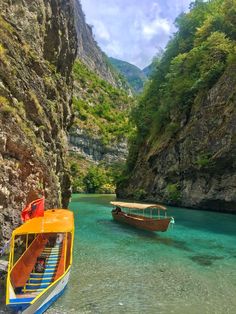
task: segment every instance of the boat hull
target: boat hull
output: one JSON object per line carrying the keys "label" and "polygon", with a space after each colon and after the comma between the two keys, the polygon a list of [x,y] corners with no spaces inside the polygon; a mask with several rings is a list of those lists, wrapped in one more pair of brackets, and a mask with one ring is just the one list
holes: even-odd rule
{"label": "boat hull", "polygon": [[149,218],[137,215],[131,214],[127,214],[121,211],[121,212],[112,211],[112,213],[113,219],[119,222],[128,224],[137,228],[149,231],[158,231],[163,232],[167,230],[169,226],[171,219],[170,217],[164,218]]}
{"label": "boat hull", "polygon": [[24,306],[24,304],[20,304],[14,305],[8,304],[8,307],[14,310],[15,312],[25,314],[41,314],[45,312],[50,306],[50,305],[58,299],[64,292],[69,280],[70,272],[70,268],[65,274],[63,277],[61,277],[58,281],[53,284],[42,294],[40,296],[34,303],[30,304],[29,305],[26,309],[22,310],[22,306]]}

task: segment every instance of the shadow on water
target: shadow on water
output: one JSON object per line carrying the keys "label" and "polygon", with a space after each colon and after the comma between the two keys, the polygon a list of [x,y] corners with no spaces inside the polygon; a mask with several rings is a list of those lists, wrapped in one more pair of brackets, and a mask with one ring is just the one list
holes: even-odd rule
{"label": "shadow on water", "polygon": [[142,230],[125,224],[121,224],[118,222],[111,220],[99,219],[101,220],[97,220],[97,223],[105,225],[112,229],[113,232],[121,233],[136,237],[140,243],[140,240],[147,242],[153,242],[167,246],[181,250],[188,252],[193,252],[193,250],[186,245],[187,241],[177,240],[170,237],[162,237],[157,233],[150,231]]}

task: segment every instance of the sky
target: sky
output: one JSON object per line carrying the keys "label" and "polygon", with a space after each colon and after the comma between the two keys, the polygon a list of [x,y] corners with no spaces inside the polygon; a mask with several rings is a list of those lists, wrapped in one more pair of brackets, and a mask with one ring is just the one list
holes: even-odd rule
{"label": "sky", "polygon": [[108,56],[120,59],[131,63],[141,68],[141,69],[150,64],[154,56],[162,49],[164,49],[171,36],[176,30],[174,26],[174,20],[180,13],[187,10],[192,0],[81,0],[82,7],[86,17],[86,22],[93,26],[93,31],[95,39],[100,47]]}

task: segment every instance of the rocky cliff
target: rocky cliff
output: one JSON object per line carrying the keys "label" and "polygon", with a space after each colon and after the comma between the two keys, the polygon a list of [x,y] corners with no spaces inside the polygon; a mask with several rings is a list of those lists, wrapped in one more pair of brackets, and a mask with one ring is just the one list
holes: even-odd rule
{"label": "rocky cliff", "polygon": [[111,84],[115,86],[121,86],[122,84],[116,73],[112,70],[107,58],[95,41],[91,26],[86,23],[85,16],[82,10],[81,4],[79,0],[75,0],[75,6],[76,4],[75,13],[76,27],[77,31],[78,47],[78,58],[84,63],[88,66],[88,68],[96,73],[102,78]]}
{"label": "rocky cliff", "polygon": [[121,162],[125,162],[128,154],[127,140],[120,141],[120,142],[106,145],[102,142],[101,138],[95,138],[87,133],[86,130],[81,129],[77,128],[75,134],[70,134],[69,138],[70,146],[69,150],[79,154],[79,155],[96,164],[102,162],[109,165],[113,163]]}
{"label": "rocky cliff", "polygon": [[188,116],[183,117],[181,130],[168,139],[164,136],[159,138],[155,144],[151,144],[146,141],[139,149],[138,157],[129,180],[122,183],[118,188],[118,196],[123,198],[134,197],[154,201],[195,208],[209,209],[236,213],[236,164],[235,160],[236,150],[236,71],[236,63],[233,64],[224,73],[214,86],[207,92],[198,97],[192,105],[191,111]]}
{"label": "rocky cliff", "polygon": [[9,238],[12,228],[19,224],[21,211],[25,204],[40,196],[44,189],[46,200],[46,207],[67,207],[70,195],[70,180],[65,165],[65,155],[67,148],[67,130],[71,122],[72,84],[71,72],[77,49],[77,41],[74,23],[74,6],[72,0],[22,1],[1,0],[0,5],[0,139],[0,222],[1,226],[0,237]]}
{"label": "rocky cliff", "polygon": [[77,152],[89,160],[98,163],[102,161],[109,164],[115,161],[117,162],[124,161],[128,153],[127,144],[127,139],[132,128],[130,125],[128,117],[133,102],[133,98],[127,95],[125,91],[117,89],[106,81],[102,79],[92,71],[84,64],[77,59],[74,66],[74,113],[75,117],[73,125],[70,132],[69,142],[73,151]]}

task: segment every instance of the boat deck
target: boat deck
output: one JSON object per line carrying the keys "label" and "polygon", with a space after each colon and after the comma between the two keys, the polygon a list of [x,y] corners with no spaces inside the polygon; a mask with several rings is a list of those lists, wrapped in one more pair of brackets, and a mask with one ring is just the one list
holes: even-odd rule
{"label": "boat deck", "polygon": [[38,272],[32,271],[28,280],[25,286],[20,293],[16,294],[17,299],[13,299],[16,303],[18,298],[20,303],[25,299],[24,301],[28,302],[33,300],[37,295],[45,289],[53,282],[56,271],[60,260],[62,247],[61,245],[56,245],[52,248],[46,246],[40,256],[41,258],[45,258],[45,267],[44,272]]}

